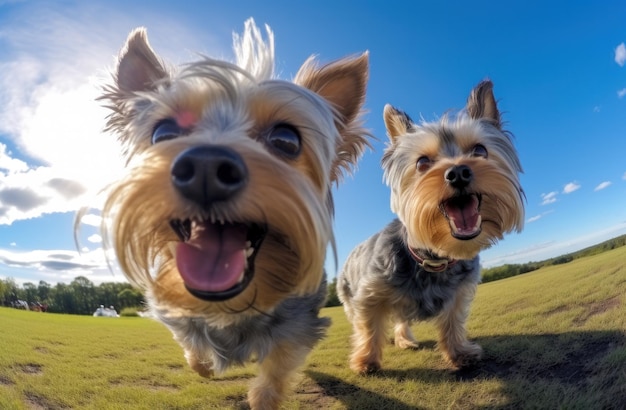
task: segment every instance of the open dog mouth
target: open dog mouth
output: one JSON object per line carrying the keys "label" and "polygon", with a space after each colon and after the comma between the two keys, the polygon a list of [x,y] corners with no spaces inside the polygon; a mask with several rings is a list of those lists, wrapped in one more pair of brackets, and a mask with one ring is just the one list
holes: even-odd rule
{"label": "open dog mouth", "polygon": [[474,238],[481,233],[481,227],[482,219],[480,213],[480,207],[482,198],[480,194],[464,194],[452,197],[442,202],[440,208],[442,212],[449,222],[452,236],[461,240],[469,240]]}
{"label": "open dog mouth", "polygon": [[254,274],[254,260],[267,231],[266,227],[257,224],[237,223],[228,223],[188,220],[171,220],[170,225],[182,241],[176,247],[175,253],[177,267],[188,291],[194,296],[207,301],[223,301],[231,298],[242,292],[250,283]]}

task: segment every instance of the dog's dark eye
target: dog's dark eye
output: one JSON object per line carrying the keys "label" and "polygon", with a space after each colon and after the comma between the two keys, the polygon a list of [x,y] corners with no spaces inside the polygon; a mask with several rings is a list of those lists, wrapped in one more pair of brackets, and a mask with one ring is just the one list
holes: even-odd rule
{"label": "dog's dark eye", "polygon": [[485,146],[481,144],[477,144],[473,147],[471,156],[477,157],[488,158],[488,152]]}
{"label": "dog's dark eye", "polygon": [[152,144],[154,144],[176,138],[182,135],[185,131],[172,119],[166,119],[159,122],[155,127],[152,134]]}
{"label": "dog's dark eye", "polygon": [[300,152],[301,148],[301,139],[299,134],[296,129],[289,125],[285,124],[279,124],[272,129],[268,135],[267,140],[271,146],[282,154],[284,154],[294,159]]}
{"label": "dog's dark eye", "polygon": [[417,170],[420,172],[424,172],[428,170],[431,166],[432,165],[432,161],[429,157],[425,156],[420,156],[422,157],[419,157],[416,163]]}

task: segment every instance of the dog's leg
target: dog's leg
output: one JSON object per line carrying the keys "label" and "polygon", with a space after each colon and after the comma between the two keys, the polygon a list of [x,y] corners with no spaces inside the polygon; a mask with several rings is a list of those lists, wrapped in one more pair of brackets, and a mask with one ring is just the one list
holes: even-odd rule
{"label": "dog's leg", "polygon": [[363,374],[372,373],[377,371],[381,368],[382,352],[385,341],[385,337],[387,321],[387,309],[382,306],[360,306],[359,309],[354,311],[354,333],[352,337],[353,351],[350,361],[350,365],[351,369],[358,373]]}
{"label": "dog's leg", "polygon": [[448,308],[444,310],[437,320],[439,328],[439,347],[445,358],[455,366],[460,368],[473,364],[481,358],[482,354],[482,348],[477,344],[467,340],[465,325],[469,311],[470,304],[474,297],[476,289],[476,284],[470,283],[459,288],[455,295]]}
{"label": "dog's leg", "polygon": [[213,376],[212,363],[210,359],[202,359],[197,356],[193,351],[185,349],[185,357],[190,367],[195,371],[202,377],[209,378]]}
{"label": "dog's leg", "polygon": [[394,327],[394,345],[402,349],[415,349],[419,347],[419,345],[412,332],[410,328],[410,323],[405,321],[397,321]]}
{"label": "dog's leg", "polygon": [[248,400],[252,410],[265,410],[278,409],[293,378],[293,374],[300,365],[302,365],[311,348],[303,345],[297,346],[291,343],[282,343],[274,348],[264,360],[260,363],[259,370],[259,374],[253,382],[248,394]]}

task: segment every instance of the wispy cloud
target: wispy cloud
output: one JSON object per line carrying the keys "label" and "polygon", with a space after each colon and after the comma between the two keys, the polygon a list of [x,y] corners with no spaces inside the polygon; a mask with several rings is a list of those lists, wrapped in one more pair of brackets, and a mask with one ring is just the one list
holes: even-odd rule
{"label": "wispy cloud", "polygon": [[608,187],[613,183],[609,181],[605,181],[603,182],[602,182],[594,188],[594,191],[599,191],[604,189]]}
{"label": "wispy cloud", "polygon": [[4,249],[0,249],[0,263],[9,267],[14,267],[29,268],[43,272],[49,270],[68,273],[79,274],[95,270],[109,270],[105,260],[105,254],[101,248],[81,254],[75,251],[59,250],[45,250],[19,251]]}
{"label": "wispy cloud", "polygon": [[549,210],[551,211],[542,212],[542,213],[531,217],[526,220],[526,223],[530,223],[535,222],[547,215],[553,212],[553,210]]}
{"label": "wispy cloud", "polygon": [[575,182],[570,182],[565,185],[562,192],[565,194],[568,194],[574,192],[580,188],[581,188],[581,185]]}
{"label": "wispy cloud", "polygon": [[102,242],[102,238],[100,235],[96,234],[91,234],[87,239],[89,242],[94,243],[100,243]]}
{"label": "wispy cloud", "polygon": [[599,106],[594,106],[593,108],[593,112],[595,113],[599,113],[601,111],[601,107]]}
{"label": "wispy cloud", "polygon": [[626,88],[624,88],[622,89],[617,91],[618,98],[623,98],[626,94]]}
{"label": "wispy cloud", "polygon": [[542,200],[541,205],[547,205],[556,202],[558,193],[559,192],[553,191],[546,194],[541,194],[541,196]]}
{"label": "wispy cloud", "polygon": [[624,42],[620,43],[615,49],[615,61],[618,65],[623,66],[626,62],[626,46]]}

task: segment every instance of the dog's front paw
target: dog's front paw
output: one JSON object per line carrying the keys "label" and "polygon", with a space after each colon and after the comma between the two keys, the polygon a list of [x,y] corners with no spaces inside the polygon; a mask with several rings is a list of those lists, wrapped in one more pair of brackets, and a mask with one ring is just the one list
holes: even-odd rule
{"label": "dog's front paw", "polygon": [[359,374],[364,375],[372,374],[378,372],[381,368],[380,362],[376,361],[352,361],[350,366],[352,370]]}
{"label": "dog's front paw", "polygon": [[447,356],[447,357],[451,364],[458,368],[462,368],[471,366],[479,362],[482,357],[483,351],[481,347],[478,344],[470,342],[465,342],[464,344],[456,348],[451,352]]}
{"label": "dog's front paw", "polygon": [[403,338],[395,338],[394,341],[395,346],[401,349],[419,349],[419,343],[416,341]]}
{"label": "dog's front paw", "polygon": [[201,361],[194,357],[188,358],[188,362],[191,368],[198,373],[201,377],[210,378],[214,375],[211,362],[205,362]]}

